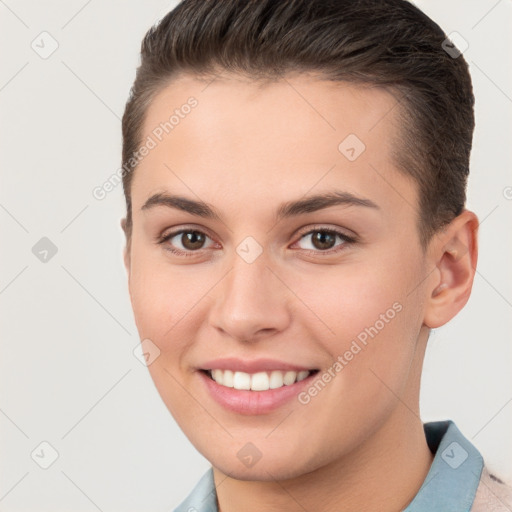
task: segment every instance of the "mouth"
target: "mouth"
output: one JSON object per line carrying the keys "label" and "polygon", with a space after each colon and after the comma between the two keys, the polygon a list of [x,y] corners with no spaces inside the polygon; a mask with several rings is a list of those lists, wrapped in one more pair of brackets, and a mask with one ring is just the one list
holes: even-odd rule
{"label": "mouth", "polygon": [[288,370],[281,370],[261,371],[254,373],[249,373],[226,369],[204,369],[200,371],[220,386],[236,390],[240,390],[260,392],[277,389],[292,385],[318,373],[318,369],[296,371]]}
{"label": "mouth", "polygon": [[299,393],[312,384],[320,370],[289,361],[262,357],[250,360],[233,357],[225,357],[202,362],[196,369],[203,387],[204,392],[220,406],[231,413],[247,415],[260,415],[269,414],[282,407],[293,407],[293,400],[298,397]]}

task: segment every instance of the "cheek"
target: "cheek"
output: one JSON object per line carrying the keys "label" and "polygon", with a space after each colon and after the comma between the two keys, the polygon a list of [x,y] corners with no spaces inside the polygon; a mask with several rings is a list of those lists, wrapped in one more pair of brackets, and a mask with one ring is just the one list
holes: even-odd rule
{"label": "cheek", "polygon": [[[397,396],[403,396],[411,379],[411,369],[415,354],[417,337],[421,323],[420,318],[421,304],[416,295],[410,294],[412,282],[419,271],[413,263],[403,262],[396,264],[389,261],[382,265],[366,265],[358,269],[355,264],[349,269],[338,268],[315,279],[313,287],[311,278],[301,277],[299,292],[302,297],[307,297],[307,304],[321,318],[322,323],[312,317],[309,326],[320,347],[331,356],[331,365],[321,371],[317,380],[299,399],[303,407],[299,408],[298,415],[312,430],[325,432],[326,438],[339,440],[339,446],[343,446],[341,439],[362,439],[390,414],[397,405]],[[315,445],[310,457],[320,457],[322,448]]]}
{"label": "cheek", "polygon": [[195,310],[194,306],[208,289],[205,282],[202,286],[197,279],[191,279],[178,269],[171,270],[167,261],[161,257],[156,258],[154,252],[133,246],[129,286],[133,312],[140,340],[148,339],[158,347],[159,356],[147,367],[157,390],[173,417],[181,424],[181,418],[193,407],[188,394],[183,392],[184,378],[182,372],[181,363],[194,338],[189,334],[194,330]]}
{"label": "cheek", "polygon": [[156,258],[152,252],[133,246],[130,279],[130,295],[136,324],[141,338],[148,338],[155,342],[163,353],[170,349],[163,344],[164,339],[180,340],[173,335],[180,325],[180,319],[186,318],[201,294],[202,287],[196,278],[192,280],[182,272],[176,271],[171,272],[168,264],[163,257]]}
{"label": "cheek", "polygon": [[400,389],[406,379],[414,355],[417,337],[421,326],[422,303],[418,293],[410,293],[416,286],[421,270],[416,257],[406,260],[392,256],[368,263],[335,268],[313,278],[302,276],[298,284],[298,295],[305,298],[309,307],[321,321],[312,318],[309,324],[315,338],[320,341],[333,362],[341,359],[343,367],[343,377],[337,381],[355,391],[353,395],[377,393],[376,388],[382,388],[381,378],[391,389]]}
{"label": "cheek", "polygon": [[411,304],[411,282],[420,270],[408,261],[393,262],[389,257],[387,262],[381,257],[378,261],[371,262],[367,261],[345,265],[333,266],[312,275],[303,274],[294,276],[297,294],[318,318],[314,325],[318,326],[317,333],[335,349],[339,340],[353,339],[375,324],[379,332],[388,329],[395,321],[397,310]]}

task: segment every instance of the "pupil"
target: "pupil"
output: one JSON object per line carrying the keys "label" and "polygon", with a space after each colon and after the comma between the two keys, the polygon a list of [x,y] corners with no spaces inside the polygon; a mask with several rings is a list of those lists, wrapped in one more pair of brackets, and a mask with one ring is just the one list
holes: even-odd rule
{"label": "pupil", "polygon": [[335,235],[327,232],[318,231],[314,233],[312,238],[313,244],[317,249],[328,249],[334,246],[335,240]]}
{"label": "pupil", "polygon": [[204,242],[204,236],[201,232],[191,231],[193,232],[182,233],[182,243],[184,247],[191,250],[200,248]]}

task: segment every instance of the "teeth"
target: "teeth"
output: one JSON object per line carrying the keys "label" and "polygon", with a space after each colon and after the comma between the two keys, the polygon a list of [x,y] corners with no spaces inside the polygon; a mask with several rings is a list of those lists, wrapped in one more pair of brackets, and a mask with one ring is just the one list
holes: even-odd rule
{"label": "teeth", "polygon": [[213,369],[209,371],[210,375],[218,384],[240,390],[265,391],[271,389],[275,389],[301,381],[308,377],[311,372],[306,370],[297,372],[293,371],[282,371],[260,372],[252,374],[238,371],[234,372],[230,370]]}
{"label": "teeth", "polygon": [[269,375],[265,372],[258,372],[260,373],[253,374],[252,377],[247,374],[245,374],[250,380],[250,389],[254,391],[263,391],[269,389]]}
{"label": "teeth", "polygon": [[251,377],[249,374],[242,372],[236,372],[234,373],[233,382],[233,386],[235,389],[242,390],[247,390],[251,389]]}
{"label": "teeth", "polygon": [[[223,370],[215,369],[217,370],[212,370],[212,377],[217,383],[222,384],[223,384],[224,381],[223,374],[224,376],[224,372],[221,371]],[[225,386],[232,387],[232,378],[231,379],[231,386],[229,386],[228,385],[227,382],[226,382]],[[228,379],[226,379],[226,381],[230,380]]]}
{"label": "teeth", "polygon": [[283,381],[285,385],[290,385],[294,383],[296,379],[297,375],[297,372],[292,371],[288,371],[284,374]]}
{"label": "teeth", "polygon": [[299,371],[297,375],[297,381],[300,381],[305,379],[310,373],[309,371]]}
{"label": "teeth", "polygon": [[282,387],[284,384],[283,376],[283,372],[279,371],[272,371],[270,375],[270,383],[269,385],[270,389],[274,389]]}
{"label": "teeth", "polygon": [[225,370],[224,372],[221,370],[216,370],[221,376],[221,381],[218,383],[228,387],[233,387],[234,383],[234,376],[233,372],[229,370]]}

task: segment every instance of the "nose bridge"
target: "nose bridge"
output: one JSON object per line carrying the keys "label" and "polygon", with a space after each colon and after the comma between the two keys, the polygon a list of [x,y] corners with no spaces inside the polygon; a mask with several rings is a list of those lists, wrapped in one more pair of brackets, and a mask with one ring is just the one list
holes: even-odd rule
{"label": "nose bridge", "polygon": [[213,326],[240,340],[250,340],[259,336],[264,331],[268,334],[272,331],[278,331],[284,329],[289,321],[286,292],[279,281],[268,267],[271,263],[261,247],[258,249],[251,240],[240,243],[233,255],[231,269],[217,289],[211,320]]}

